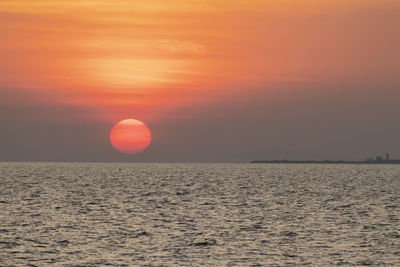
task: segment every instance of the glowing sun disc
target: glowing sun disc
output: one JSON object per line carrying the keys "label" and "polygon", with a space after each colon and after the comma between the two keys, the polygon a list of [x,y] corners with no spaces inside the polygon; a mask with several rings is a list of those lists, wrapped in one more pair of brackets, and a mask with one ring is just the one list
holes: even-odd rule
{"label": "glowing sun disc", "polygon": [[122,153],[127,154],[135,154],[141,152],[147,148],[151,141],[151,133],[148,127],[142,122],[138,120],[132,119],[125,119],[115,124],[110,133],[110,141],[114,148]]}

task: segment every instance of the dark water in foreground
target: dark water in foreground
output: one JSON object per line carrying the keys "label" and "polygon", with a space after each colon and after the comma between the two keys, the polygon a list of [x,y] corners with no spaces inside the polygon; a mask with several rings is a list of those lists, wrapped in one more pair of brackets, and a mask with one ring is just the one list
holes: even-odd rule
{"label": "dark water in foreground", "polygon": [[14,265],[49,266],[249,266],[325,266],[338,265],[351,266],[375,265],[400,266],[400,166],[348,165],[290,165],[212,164],[108,164],[30,163],[0,163],[0,266]]}

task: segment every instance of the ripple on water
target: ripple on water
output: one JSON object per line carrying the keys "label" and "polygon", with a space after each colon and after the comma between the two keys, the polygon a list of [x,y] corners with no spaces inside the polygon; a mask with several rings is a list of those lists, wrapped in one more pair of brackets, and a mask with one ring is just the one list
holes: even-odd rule
{"label": "ripple on water", "polygon": [[358,266],[400,266],[400,166],[311,165],[213,164],[117,164],[63,163],[0,163],[0,265],[32,265],[43,266],[53,264],[65,266],[147,266],[168,266],[172,265],[187,266],[305,266],[353,265]]}

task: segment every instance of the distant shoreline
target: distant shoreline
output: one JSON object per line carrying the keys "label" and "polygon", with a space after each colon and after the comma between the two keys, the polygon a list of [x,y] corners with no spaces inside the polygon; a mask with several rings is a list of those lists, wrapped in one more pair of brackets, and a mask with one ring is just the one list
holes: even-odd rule
{"label": "distant shoreline", "polygon": [[400,160],[378,160],[358,161],[354,161],[334,160],[324,160],[320,161],[316,160],[293,160],[295,161],[287,160],[255,160],[250,162],[250,163],[263,164],[400,164]]}

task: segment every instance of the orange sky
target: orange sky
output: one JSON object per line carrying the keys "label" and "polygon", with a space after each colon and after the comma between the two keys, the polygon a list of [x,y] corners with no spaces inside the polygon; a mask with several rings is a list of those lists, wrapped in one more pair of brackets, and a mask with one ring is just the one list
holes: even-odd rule
{"label": "orange sky", "polygon": [[[357,108],[360,115],[369,113],[371,105],[381,110],[396,110],[395,106],[385,104],[399,97],[400,41],[400,0],[251,0],[148,0],[144,1],[128,0],[1,0],[0,8],[0,108],[13,111],[23,120],[63,123],[80,121],[87,125],[92,122],[108,124],[100,132],[107,137],[109,128],[120,119],[135,118],[145,122],[156,131],[152,147],[156,147],[168,124],[181,128],[175,132],[171,131],[165,143],[179,142],[177,133],[191,127],[190,123],[215,121],[215,125],[221,125],[220,132],[225,136],[232,118],[242,116],[242,120],[248,121],[253,135],[260,134],[261,141],[266,130],[257,127],[264,124],[266,114],[259,110],[264,108],[273,115],[270,119],[276,122],[276,136],[281,136],[280,127],[289,131],[291,125],[298,125],[299,118],[290,119],[286,110],[296,106],[308,114],[322,114],[332,112],[329,130],[325,135],[331,132],[341,110],[346,116]],[[257,138],[237,134],[221,151],[243,139],[256,141],[250,145],[243,144],[243,149],[255,149]],[[304,133],[321,124],[322,117],[314,119]],[[365,130],[368,126],[361,127],[353,135]],[[2,110],[0,117],[10,120]],[[37,112],[26,112],[32,106]],[[228,140],[221,137],[220,142]]]}
{"label": "orange sky", "polygon": [[[2,37],[0,44],[0,86],[6,88],[26,88],[41,92],[51,91],[60,93],[59,101],[82,105],[91,105],[103,108],[107,120],[115,120],[120,116],[136,112],[150,120],[162,119],[163,111],[172,107],[190,105],[196,102],[210,101],[215,91],[224,92],[247,89],[274,82],[324,82],[337,79],[353,78],[377,70],[372,64],[383,64],[382,72],[374,75],[393,75],[394,67],[386,64],[386,59],[399,50],[393,43],[399,30],[394,29],[394,9],[399,7],[398,1],[349,0],[321,1],[317,0],[291,1],[274,0],[264,1],[199,0],[195,1],[174,0],[130,1],[126,0],[54,1],[3,0],[0,4],[0,33]],[[390,39],[371,45],[367,43],[383,37]],[[347,61],[348,56],[353,58],[352,62]]]}

